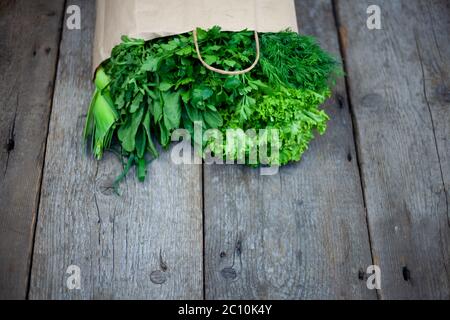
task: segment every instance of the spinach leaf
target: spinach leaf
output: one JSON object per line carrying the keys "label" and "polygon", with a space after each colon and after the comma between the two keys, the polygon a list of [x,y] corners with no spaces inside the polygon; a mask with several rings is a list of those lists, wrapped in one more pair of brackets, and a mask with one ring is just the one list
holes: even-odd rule
{"label": "spinach leaf", "polygon": [[136,144],[135,137],[142,119],[144,111],[143,109],[139,109],[136,113],[134,113],[127,119],[126,123],[119,128],[118,133],[118,137],[121,142],[123,149],[128,152],[133,152]]}
{"label": "spinach leaf", "polygon": [[163,105],[164,120],[164,124],[168,132],[179,127],[181,119],[181,109],[180,96],[180,92],[163,92],[162,95],[164,106]]}

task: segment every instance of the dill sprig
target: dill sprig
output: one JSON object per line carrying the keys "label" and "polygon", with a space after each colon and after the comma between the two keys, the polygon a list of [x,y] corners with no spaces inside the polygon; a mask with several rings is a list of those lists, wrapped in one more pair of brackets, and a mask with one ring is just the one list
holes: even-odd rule
{"label": "dill sprig", "polygon": [[262,36],[261,41],[262,51],[260,65],[263,72],[267,77],[271,85],[278,85],[311,90],[319,92],[327,88],[334,77],[341,74],[340,68],[337,60],[321,48],[314,37],[308,36],[303,36],[293,32],[286,31],[277,33],[267,33]]}

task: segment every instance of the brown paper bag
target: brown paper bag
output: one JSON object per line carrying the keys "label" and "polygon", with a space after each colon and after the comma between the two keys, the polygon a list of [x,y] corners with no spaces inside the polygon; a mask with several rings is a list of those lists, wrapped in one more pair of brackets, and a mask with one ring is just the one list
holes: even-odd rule
{"label": "brown paper bag", "polygon": [[97,15],[93,59],[93,71],[104,61],[109,58],[112,48],[120,43],[122,35],[149,40],[160,37],[184,33],[191,31],[198,27],[208,29],[216,25],[220,26],[225,31],[240,31],[244,29],[254,30],[260,32],[278,32],[288,28],[296,32],[298,31],[295,8],[293,0],[97,0]]}

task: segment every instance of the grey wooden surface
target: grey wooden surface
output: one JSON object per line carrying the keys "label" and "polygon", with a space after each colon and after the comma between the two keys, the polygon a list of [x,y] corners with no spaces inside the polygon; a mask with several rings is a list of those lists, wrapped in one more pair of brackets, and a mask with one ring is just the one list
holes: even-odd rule
{"label": "grey wooden surface", "polygon": [[[152,164],[146,184],[138,183],[132,173],[123,185],[121,199],[113,195],[110,186],[120,168],[118,160],[110,154],[100,163],[86,155],[81,136],[92,88],[90,81],[92,40],[95,17],[94,1],[78,0],[67,3],[80,5],[82,12],[82,30],[68,30],[63,23],[64,1],[0,1],[0,106],[0,136],[3,144],[0,150],[0,241],[0,298],[25,299],[30,274],[29,299],[82,299],[202,299],[313,299],[318,298],[345,299],[450,298],[450,216],[448,206],[450,175],[449,141],[450,127],[450,11],[448,1],[320,0],[295,1],[301,32],[317,36],[322,46],[345,59],[347,78],[338,82],[332,98],[324,107],[332,118],[327,133],[315,140],[301,162],[282,168],[278,175],[263,177],[255,170],[240,166],[177,166],[171,163],[168,152]],[[366,267],[374,263],[382,268],[382,289],[377,292],[366,289]],[[369,31],[366,26],[368,4],[378,4],[382,11],[382,30]],[[72,264],[81,268],[81,290],[68,290],[66,270]],[[37,218],[36,234],[33,245],[34,224]]]}
{"label": "grey wooden surface", "polygon": [[[315,140],[301,162],[281,168],[279,174],[272,176],[260,176],[259,171],[240,166],[204,166],[205,218],[205,245],[206,299],[237,299],[371,299],[376,298],[376,293],[367,289],[365,279],[359,279],[359,271],[372,264],[361,188],[355,152],[350,115],[346,98],[344,80],[338,83],[332,99],[324,106],[331,118],[327,134]],[[336,30],[331,1],[327,0],[296,1],[296,8],[301,32],[316,35],[324,47],[339,57],[339,44]]]}
{"label": "grey wooden surface", "polygon": [[[115,196],[109,188],[120,169],[119,161],[110,155],[102,162],[97,162],[86,155],[81,136],[91,92],[91,64],[93,32],[95,19],[95,2],[88,0],[78,0],[71,3],[80,5],[82,14],[82,29],[70,31],[65,28],[63,32],[54,99],[49,132],[31,278],[30,299],[199,299],[203,297],[202,276],[202,201],[201,166],[176,166],[169,160],[169,153],[164,153],[160,159],[152,163],[146,184],[140,184],[132,173],[122,186],[122,197]],[[67,277],[66,270],[72,264],[81,268],[81,290],[69,290],[65,284]]]}
{"label": "grey wooden surface", "polygon": [[0,1],[0,160],[0,298],[24,299],[26,296],[35,221],[37,212],[48,125],[59,44],[61,22],[64,1],[29,1],[21,0],[19,1]]}
{"label": "grey wooden surface", "polygon": [[[374,260],[381,268],[383,281],[380,295],[382,299],[418,298],[450,299],[450,232],[448,198],[449,175],[450,91],[449,73],[450,33],[450,6],[448,1],[363,1],[338,1],[338,10],[351,95],[357,130],[358,151],[360,157]],[[364,11],[371,4],[378,4],[382,11],[382,30],[370,30],[364,27],[367,16]]]}

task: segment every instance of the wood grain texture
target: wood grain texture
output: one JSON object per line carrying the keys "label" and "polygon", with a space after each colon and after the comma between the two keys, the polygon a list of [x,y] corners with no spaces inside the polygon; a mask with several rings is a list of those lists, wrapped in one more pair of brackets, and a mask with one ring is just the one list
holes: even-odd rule
{"label": "wood grain texture", "polygon": [[[449,150],[450,116],[449,83],[450,65],[450,10],[448,1],[381,1],[354,0],[350,1],[338,1],[338,11],[349,79],[351,96],[357,128],[358,147],[361,163],[370,231],[372,239],[374,260],[382,269],[382,289],[379,296],[384,299],[450,299],[450,232],[448,200],[448,188],[450,179]],[[369,30],[366,26],[366,9],[373,4],[379,5],[382,11],[382,30]]]}
{"label": "wood grain texture", "polygon": [[[313,142],[301,162],[280,169],[279,174],[274,176],[259,176],[259,172],[242,166],[204,166],[205,217],[205,276],[206,298],[214,299],[376,299],[376,293],[367,289],[364,274],[367,267],[372,264],[360,181],[356,159],[351,120],[346,97],[344,81],[340,80],[333,97],[325,107],[331,118],[327,133]],[[318,1],[296,1],[296,6],[301,32],[316,35],[324,47],[339,56],[338,34],[335,25],[331,1],[324,0]]]}
{"label": "wood grain texture", "polygon": [[33,235],[41,182],[43,162],[52,97],[59,44],[61,19],[63,15],[63,1],[27,1],[23,0],[15,1],[6,0],[0,2],[0,128],[0,299],[25,299],[27,288]]}
{"label": "wood grain texture", "polygon": [[[132,172],[122,187],[122,197],[115,196],[109,187],[121,169],[118,159],[110,155],[98,163],[85,153],[81,136],[92,89],[90,74],[95,13],[95,1],[77,0],[72,3],[80,6],[82,14],[82,31],[72,31],[64,29],[55,92],[54,105],[51,117],[46,159],[31,279],[30,299],[199,299],[203,298],[202,253],[202,199],[201,166],[177,166],[171,163],[168,153],[163,153],[160,159],[151,164],[148,179],[144,184],[139,183]],[[69,290],[66,286],[66,270],[72,264],[81,268],[81,290]]]}

